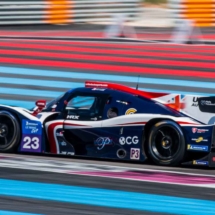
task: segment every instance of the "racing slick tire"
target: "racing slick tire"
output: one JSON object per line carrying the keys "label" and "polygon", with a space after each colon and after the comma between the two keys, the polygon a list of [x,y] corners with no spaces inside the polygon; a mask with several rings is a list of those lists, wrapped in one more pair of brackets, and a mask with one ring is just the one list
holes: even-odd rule
{"label": "racing slick tire", "polygon": [[153,162],[159,165],[168,166],[174,166],[179,165],[182,161],[184,157],[186,148],[184,135],[180,126],[176,123],[170,120],[164,120],[157,123],[153,126],[152,127],[149,133],[148,144],[148,153]]}
{"label": "racing slick tire", "polygon": [[7,111],[0,111],[0,152],[14,152],[18,145],[20,140],[20,127],[19,123],[17,119],[14,115]]}

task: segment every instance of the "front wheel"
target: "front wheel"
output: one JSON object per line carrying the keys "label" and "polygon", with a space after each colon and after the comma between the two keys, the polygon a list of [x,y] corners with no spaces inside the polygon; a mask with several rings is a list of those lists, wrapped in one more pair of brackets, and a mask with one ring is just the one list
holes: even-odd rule
{"label": "front wheel", "polygon": [[185,151],[185,141],[183,133],[180,126],[176,123],[170,120],[165,120],[157,123],[152,127],[149,134],[148,144],[148,152],[151,159],[157,164],[167,166],[173,166],[177,165],[181,163],[184,157]]}
{"label": "front wheel", "polygon": [[16,118],[10,112],[6,111],[0,111],[0,152],[14,152],[17,147],[19,143],[20,137],[20,127],[18,122]]}

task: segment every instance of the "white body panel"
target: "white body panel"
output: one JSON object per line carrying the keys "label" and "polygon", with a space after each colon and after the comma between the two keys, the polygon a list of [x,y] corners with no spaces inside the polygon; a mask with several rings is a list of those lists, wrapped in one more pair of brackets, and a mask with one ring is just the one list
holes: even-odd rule
{"label": "white body panel", "polygon": [[[204,97],[206,96],[192,95],[173,94],[168,94],[168,95],[153,99],[153,100],[161,102],[165,104],[175,104],[179,111],[193,118],[206,124],[214,124],[215,122],[215,118],[213,121],[213,119],[215,116],[215,114],[211,113],[201,112],[198,105],[197,98]],[[179,100],[178,102],[177,100],[178,98]]]}

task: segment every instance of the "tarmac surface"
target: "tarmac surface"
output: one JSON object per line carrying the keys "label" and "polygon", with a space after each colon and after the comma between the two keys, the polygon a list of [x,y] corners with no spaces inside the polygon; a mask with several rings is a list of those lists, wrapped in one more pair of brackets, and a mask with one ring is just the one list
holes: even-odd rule
{"label": "tarmac surface", "polygon": [[[1,159],[2,161],[0,167],[1,176],[0,185],[2,179],[6,179],[20,181],[37,182],[42,183],[55,184],[75,186],[121,191],[142,193],[147,194],[153,194],[172,197],[180,197],[189,199],[210,200],[214,201],[215,197],[214,188],[210,188],[194,186],[176,185],[169,183],[165,183],[165,184],[141,181],[136,181],[112,178],[88,176],[83,176],[74,174],[62,173],[53,172],[51,169],[46,171],[42,169],[45,164],[51,164],[56,167],[57,162],[61,163],[61,168],[64,169],[65,165],[70,165],[79,168],[79,172],[83,166],[89,165],[95,168],[102,164],[107,166],[111,169],[124,167],[129,169],[136,168],[144,170],[153,170],[157,172],[163,172],[167,171],[194,174],[208,175],[215,176],[215,169],[192,169],[188,167],[160,167],[148,164],[119,163],[108,161],[100,161],[80,159],[60,158],[20,155],[7,155],[1,154]],[[166,213],[159,213],[148,211],[143,211],[109,207],[104,207],[86,204],[79,204],[54,201],[43,200],[32,198],[25,198],[16,196],[2,195],[0,190],[0,210],[26,212],[26,213],[58,215],[59,214],[83,214],[87,215],[92,214],[101,214],[105,215],[112,214],[142,214],[151,215],[168,214]],[[30,168],[34,169],[37,164],[41,166],[41,170],[30,170]],[[12,162],[19,158],[20,160],[19,164],[17,161],[17,166]],[[1,167],[5,165],[4,159],[7,159],[8,167]],[[30,189],[27,187],[23,188],[19,187],[24,191]],[[171,202],[166,203],[171,209]],[[105,201],[105,195],[104,198],[99,201]],[[185,210],[183,214],[189,214]],[[28,165],[24,166],[24,161]],[[200,175],[196,176],[197,179]],[[9,163],[12,165],[9,167]]]}

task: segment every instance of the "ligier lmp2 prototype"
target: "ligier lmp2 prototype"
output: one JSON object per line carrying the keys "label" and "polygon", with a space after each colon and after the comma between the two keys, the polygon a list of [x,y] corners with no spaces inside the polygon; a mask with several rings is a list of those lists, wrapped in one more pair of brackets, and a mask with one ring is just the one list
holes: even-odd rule
{"label": "ligier lmp2 prototype", "polygon": [[156,164],[169,166],[182,164],[195,165],[215,166],[215,148],[214,109],[215,102],[213,97],[205,97],[185,96],[176,94],[154,93],[141,91],[117,84],[102,82],[87,81],[84,87],[70,90],[63,95],[47,104],[43,99],[36,102],[36,107],[31,111],[23,108],[0,105],[0,152],[42,153],[61,154],[73,156],[79,156],[110,159],[142,161],[150,159]]}

